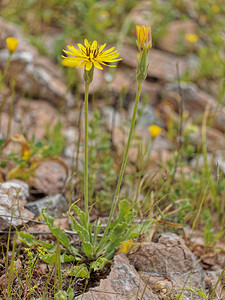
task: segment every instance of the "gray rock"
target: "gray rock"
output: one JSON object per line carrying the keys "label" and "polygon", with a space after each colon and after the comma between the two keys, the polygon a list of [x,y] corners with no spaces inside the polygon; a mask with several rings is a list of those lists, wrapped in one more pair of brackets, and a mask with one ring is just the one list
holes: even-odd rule
{"label": "gray rock", "polygon": [[50,215],[55,218],[59,218],[61,217],[63,213],[67,212],[68,208],[68,201],[62,194],[58,194],[56,195],[45,197],[37,201],[27,203],[25,207],[33,213],[36,217],[41,215],[42,209],[46,209],[47,208],[46,212]]}
{"label": "gray rock", "polygon": [[18,226],[28,222],[27,218],[32,220],[34,216],[33,213],[23,207],[26,203],[26,199],[29,195],[29,188],[28,184],[22,181],[18,180],[12,180],[0,184],[0,230],[6,230],[10,225],[14,226]]}
{"label": "gray rock", "polygon": [[[154,107],[149,104],[148,104],[144,106],[142,102],[139,102],[138,107],[138,111],[139,111],[141,115],[137,120],[137,126],[145,127],[146,129],[146,126],[149,126],[157,120],[158,121],[159,121],[156,116]],[[132,117],[134,105],[134,102],[130,104],[128,110],[129,119],[133,118]]]}
{"label": "gray rock", "polygon": [[5,181],[7,182],[0,183],[0,189],[3,190],[9,190],[11,191],[11,195],[15,198],[14,199],[26,200],[29,196],[29,186],[26,182],[16,179],[12,179],[14,180]]}
{"label": "gray rock", "polygon": [[[149,242],[145,242],[140,245],[139,249],[136,248],[129,256],[129,258],[137,270],[145,274],[143,280],[147,278],[151,281],[151,276],[165,278],[172,282],[174,289],[182,288],[186,285],[189,286],[198,291],[202,288],[204,290],[205,286],[204,279],[204,273],[195,256],[186,246],[182,238],[174,234],[162,234],[159,238],[157,243]],[[192,299],[199,299],[201,298],[197,295],[192,294]],[[189,292],[183,292],[184,295],[189,296]]]}
{"label": "gray rock", "polygon": [[[191,115],[193,116],[200,115],[198,114],[204,112],[207,106],[208,106],[209,109],[213,110],[215,109],[217,105],[217,101],[211,96],[198,88],[194,83],[181,83],[180,85],[184,103],[184,106],[186,110],[190,111]],[[161,96],[169,101],[173,104],[177,112],[179,111],[178,100],[178,98],[180,98],[178,85],[176,84],[171,84],[173,83],[165,85],[161,92]]]}
{"label": "gray rock", "polygon": [[108,106],[104,106],[102,109],[102,113],[105,121],[107,125],[110,130],[112,129],[112,124],[114,120],[114,127],[119,127],[121,125],[121,121],[122,119],[120,113],[113,108],[114,107]]}
{"label": "gray rock", "polygon": [[91,289],[86,293],[74,299],[93,300],[128,300],[126,299],[133,300],[139,299],[148,300],[159,300],[158,296],[153,294],[151,291],[141,279],[134,267],[129,264],[127,257],[123,254],[118,254],[120,255],[115,256],[113,266],[110,273],[107,278],[100,281],[100,286]]}

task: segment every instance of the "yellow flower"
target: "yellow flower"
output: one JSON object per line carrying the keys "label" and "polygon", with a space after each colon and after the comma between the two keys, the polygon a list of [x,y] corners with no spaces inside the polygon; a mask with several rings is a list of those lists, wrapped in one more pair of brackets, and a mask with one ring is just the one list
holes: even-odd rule
{"label": "yellow flower", "polygon": [[145,49],[149,50],[150,49],[152,45],[152,41],[151,30],[150,26],[144,26],[136,25],[137,44],[139,51],[143,51],[141,50]]}
{"label": "yellow flower", "polygon": [[212,9],[215,13],[219,13],[220,12],[220,8],[216,5],[212,5]]}
{"label": "yellow flower", "polygon": [[110,65],[107,63],[116,62],[122,59],[116,57],[120,56],[119,55],[118,51],[113,51],[115,47],[113,47],[105,51],[102,50],[105,48],[106,44],[98,46],[97,40],[92,42],[94,43],[90,44],[86,38],[84,41],[85,46],[81,45],[83,44],[78,44],[79,49],[77,49],[72,46],[67,46],[70,51],[63,50],[64,52],[73,57],[69,57],[61,56],[64,58],[62,62],[63,65],[69,67],[73,67],[80,68],[85,66],[85,70],[89,71],[91,70],[93,66],[101,70],[103,69],[101,65],[105,65],[111,67],[116,67],[116,65]]}
{"label": "yellow flower", "polygon": [[198,40],[198,36],[195,34],[185,34],[185,38],[188,42],[192,43],[196,43]]}
{"label": "yellow flower", "polygon": [[161,128],[159,126],[155,125],[152,125],[148,127],[148,129],[150,133],[150,135],[154,138],[158,136],[161,132]]}
{"label": "yellow flower", "polygon": [[9,37],[6,39],[7,47],[12,54],[16,49],[18,44],[18,40],[13,37]]}

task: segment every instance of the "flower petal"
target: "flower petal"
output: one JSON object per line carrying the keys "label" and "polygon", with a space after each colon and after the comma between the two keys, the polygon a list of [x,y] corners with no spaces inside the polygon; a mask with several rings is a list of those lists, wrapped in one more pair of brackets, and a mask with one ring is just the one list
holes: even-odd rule
{"label": "flower petal", "polygon": [[97,47],[97,42],[98,41],[94,40],[91,46],[92,50],[95,50]]}
{"label": "flower petal", "polygon": [[88,61],[86,65],[86,70],[89,71],[92,67],[93,63],[89,61]]}
{"label": "flower petal", "polygon": [[86,49],[82,44],[78,43],[78,46],[82,54],[86,54]]}
{"label": "flower petal", "polygon": [[110,52],[114,50],[116,48],[114,47],[111,48],[107,50],[102,52],[102,54],[105,54]]}
{"label": "flower petal", "polygon": [[101,70],[103,70],[102,66],[100,65],[98,61],[94,61],[93,59],[93,63],[95,67]]}
{"label": "flower petal", "polygon": [[63,66],[72,67],[77,67],[79,65],[79,61],[71,59],[65,58],[64,60],[63,58],[62,64]]}
{"label": "flower petal", "polygon": [[101,45],[98,50],[99,50],[99,55],[105,47],[106,46],[106,42],[105,44]]}
{"label": "flower petal", "polygon": [[90,44],[86,38],[84,41],[84,43],[86,48],[91,46],[90,45]]}

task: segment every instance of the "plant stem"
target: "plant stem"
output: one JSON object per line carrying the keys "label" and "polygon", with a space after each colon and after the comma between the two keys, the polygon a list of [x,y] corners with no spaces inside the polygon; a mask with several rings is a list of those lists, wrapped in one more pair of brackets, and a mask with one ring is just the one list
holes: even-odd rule
{"label": "plant stem", "polygon": [[102,239],[107,236],[112,219],[118,202],[119,195],[120,189],[122,182],[125,169],[127,161],[128,153],[130,146],[131,141],[132,139],[135,126],[136,115],[139,101],[141,92],[142,82],[143,81],[138,81],[138,85],[135,102],[134,106],[133,113],[130,130],[127,143],[126,148],[123,159],[122,165],[120,171],[119,177],[117,185],[113,199],[112,206],[108,220],[104,233],[103,237]]}
{"label": "plant stem", "polygon": [[85,160],[84,179],[84,199],[85,215],[86,225],[88,229],[89,218],[88,201],[88,102],[89,84],[87,83],[85,83],[85,105],[84,109],[85,117]]}

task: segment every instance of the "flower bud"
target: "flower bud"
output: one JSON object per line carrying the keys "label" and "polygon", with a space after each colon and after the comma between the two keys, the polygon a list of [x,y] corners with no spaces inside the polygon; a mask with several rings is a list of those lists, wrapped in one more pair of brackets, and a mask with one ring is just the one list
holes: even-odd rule
{"label": "flower bud", "polygon": [[146,79],[147,75],[148,61],[148,54],[152,44],[151,28],[148,26],[144,26],[136,25],[137,42],[137,46],[140,52],[140,53],[138,57],[138,65],[136,73],[136,77],[138,81],[142,81]]}
{"label": "flower bud", "polygon": [[13,37],[9,37],[6,39],[7,47],[9,50],[11,54],[15,51],[18,45],[18,40]]}
{"label": "flower bud", "polygon": [[151,136],[153,138],[157,137],[161,132],[161,128],[159,126],[155,125],[150,125],[148,129]]}

